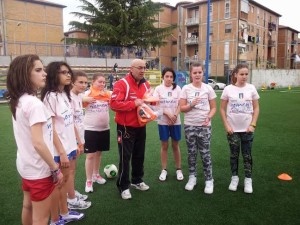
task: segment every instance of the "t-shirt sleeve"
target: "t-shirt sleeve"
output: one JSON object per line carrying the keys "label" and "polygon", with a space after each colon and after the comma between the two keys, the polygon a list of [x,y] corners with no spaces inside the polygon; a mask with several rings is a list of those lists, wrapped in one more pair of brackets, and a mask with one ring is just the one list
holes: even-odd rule
{"label": "t-shirt sleeve", "polygon": [[253,86],[253,90],[252,99],[254,100],[258,100],[260,97],[255,87],[256,86]]}
{"label": "t-shirt sleeve", "polygon": [[228,88],[226,87],[225,87],[220,98],[222,100],[223,100],[227,101],[228,99],[228,90],[227,92]]}
{"label": "t-shirt sleeve", "polygon": [[46,109],[43,107],[45,107],[42,102],[36,101],[31,101],[27,108],[25,113],[28,115],[29,125],[32,126],[35,124],[40,123],[46,122],[47,120],[47,118],[45,112]]}
{"label": "t-shirt sleeve", "polygon": [[187,99],[186,86],[184,86],[181,91],[180,94],[180,99]]}
{"label": "t-shirt sleeve", "polygon": [[217,97],[215,92],[211,86],[207,85],[209,92],[209,94],[208,99],[211,100],[215,99]]}
{"label": "t-shirt sleeve", "polygon": [[57,100],[55,94],[56,93],[48,93],[45,97],[43,103],[44,101],[44,103],[46,107],[49,111],[51,116],[52,117],[56,116],[56,108]]}

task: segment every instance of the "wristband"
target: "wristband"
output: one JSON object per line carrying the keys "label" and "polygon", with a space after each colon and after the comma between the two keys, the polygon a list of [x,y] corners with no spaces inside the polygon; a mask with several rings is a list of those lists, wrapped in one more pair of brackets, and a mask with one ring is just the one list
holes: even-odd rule
{"label": "wristband", "polygon": [[256,124],[252,123],[249,125],[252,126],[254,128],[256,128]]}
{"label": "wristband", "polygon": [[60,175],[61,171],[60,169],[56,169],[56,170],[51,171],[51,174],[53,179],[53,183],[57,183],[58,181],[58,176]]}

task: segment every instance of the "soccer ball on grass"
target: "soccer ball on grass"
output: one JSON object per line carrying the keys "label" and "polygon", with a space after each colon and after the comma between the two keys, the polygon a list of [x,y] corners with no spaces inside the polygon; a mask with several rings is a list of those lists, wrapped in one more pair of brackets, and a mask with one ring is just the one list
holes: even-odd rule
{"label": "soccer ball on grass", "polygon": [[106,165],[104,168],[104,174],[105,174],[107,178],[113,178],[117,176],[118,172],[118,171],[117,167],[113,164],[108,164],[110,165]]}

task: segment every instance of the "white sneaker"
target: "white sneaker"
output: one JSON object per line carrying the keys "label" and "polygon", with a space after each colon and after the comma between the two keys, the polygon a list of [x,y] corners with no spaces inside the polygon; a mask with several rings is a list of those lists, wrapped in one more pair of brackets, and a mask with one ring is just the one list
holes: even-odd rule
{"label": "white sneaker", "polygon": [[75,191],[75,195],[79,200],[83,200],[84,201],[88,199],[88,195],[86,195],[79,193],[76,189]]}
{"label": "white sneaker", "polygon": [[178,181],[182,181],[184,178],[182,171],[183,170],[176,170],[176,176]]}
{"label": "white sneaker", "polygon": [[125,189],[127,190],[124,190],[121,194],[122,199],[127,200],[132,198],[132,196],[129,189]]}
{"label": "white sneaker", "polygon": [[80,213],[75,211],[69,211],[67,215],[61,215],[62,220],[64,220],[65,224],[70,222],[77,221],[82,220],[80,219],[84,218],[85,214],[84,213]]}
{"label": "white sneaker", "polygon": [[143,182],[142,182],[138,184],[131,184],[131,186],[138,190],[145,191],[147,191],[150,187],[146,184]]}
{"label": "white sneaker", "polygon": [[249,193],[249,194],[253,193],[252,183],[252,179],[250,178],[245,178],[244,183],[244,191],[245,193]]}
{"label": "white sneaker", "polygon": [[188,183],[185,185],[185,189],[189,191],[193,190],[195,185],[196,185],[197,181],[197,179],[194,175],[190,175],[189,178]]}
{"label": "white sneaker", "polygon": [[232,176],[231,178],[231,182],[228,188],[230,191],[237,191],[237,189],[239,181],[239,177],[237,176]]}
{"label": "white sneaker", "polygon": [[89,201],[85,201],[81,200],[76,197],[74,200],[68,200],[68,208],[70,209],[77,210],[81,210],[89,208],[91,206],[91,202]]}
{"label": "white sneaker", "polygon": [[212,179],[213,180],[205,181],[205,186],[204,193],[207,194],[212,194],[213,193],[214,185],[214,180]]}
{"label": "white sneaker", "polygon": [[93,182],[91,181],[86,181],[85,190],[86,193],[93,192]]}
{"label": "white sneaker", "polygon": [[161,172],[160,176],[159,177],[160,182],[161,181],[165,181],[166,179],[167,174],[167,170],[163,169]]}
{"label": "white sneaker", "polygon": [[97,175],[93,175],[92,177],[92,181],[97,183],[100,184],[105,184],[106,182],[106,180],[98,174]]}

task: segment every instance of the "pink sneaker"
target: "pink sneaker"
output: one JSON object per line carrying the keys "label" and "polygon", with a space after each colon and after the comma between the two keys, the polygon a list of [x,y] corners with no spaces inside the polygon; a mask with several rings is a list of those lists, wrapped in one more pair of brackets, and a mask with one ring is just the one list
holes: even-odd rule
{"label": "pink sneaker", "polygon": [[93,175],[92,177],[92,181],[97,183],[100,184],[105,184],[106,182],[107,181],[98,174],[97,175]]}
{"label": "pink sneaker", "polygon": [[91,181],[86,181],[85,190],[86,193],[93,192],[93,182]]}

